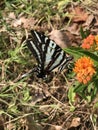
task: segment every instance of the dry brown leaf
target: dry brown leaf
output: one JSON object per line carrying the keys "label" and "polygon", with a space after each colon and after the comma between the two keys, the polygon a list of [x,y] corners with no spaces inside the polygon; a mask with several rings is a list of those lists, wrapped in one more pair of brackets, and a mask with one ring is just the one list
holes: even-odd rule
{"label": "dry brown leaf", "polygon": [[25,19],[25,21],[22,21],[24,29],[25,28],[26,28],[30,29],[34,27],[34,24],[38,21],[33,18],[27,18],[29,19]]}
{"label": "dry brown leaf", "polygon": [[72,34],[79,35],[79,27],[77,23],[73,23],[71,26],[67,27],[67,30]]}
{"label": "dry brown leaf", "polygon": [[10,12],[8,18],[12,19],[16,19],[15,13],[14,12]]}
{"label": "dry brown leaf", "polygon": [[89,15],[84,25],[89,27],[92,22],[94,19],[94,15],[92,14],[90,15]]}
{"label": "dry brown leaf", "polygon": [[92,34],[98,34],[98,17],[95,17],[95,23],[92,29],[90,30],[94,33]]}
{"label": "dry brown leaf", "polygon": [[56,126],[52,126],[48,129],[51,130],[62,130],[62,127],[60,126],[54,125]]}
{"label": "dry brown leaf", "polygon": [[26,18],[25,17],[21,17],[21,18],[13,20],[12,22],[12,26],[15,27],[21,26],[25,21],[26,23]]}
{"label": "dry brown leaf", "polygon": [[66,35],[63,31],[57,30],[53,30],[52,32],[48,34],[51,40],[55,41],[55,43],[63,49],[67,47],[71,46],[71,44],[69,39],[67,35],[67,33]]}
{"label": "dry brown leaf", "polygon": [[23,26],[23,28],[25,28],[29,29],[33,28],[35,23],[36,23],[36,20],[33,18],[28,18],[22,17],[18,19],[15,19],[12,23],[13,28],[14,27]]}
{"label": "dry brown leaf", "polygon": [[11,123],[11,122],[7,124],[7,128],[8,130],[12,130],[16,128],[15,127],[14,123]]}
{"label": "dry brown leaf", "polygon": [[80,124],[80,118],[78,117],[76,118],[74,118],[71,123],[70,127],[78,127]]}
{"label": "dry brown leaf", "polygon": [[76,6],[73,11],[74,12],[73,21],[76,22],[85,22],[88,17],[88,14],[83,10],[84,9],[78,6]]}

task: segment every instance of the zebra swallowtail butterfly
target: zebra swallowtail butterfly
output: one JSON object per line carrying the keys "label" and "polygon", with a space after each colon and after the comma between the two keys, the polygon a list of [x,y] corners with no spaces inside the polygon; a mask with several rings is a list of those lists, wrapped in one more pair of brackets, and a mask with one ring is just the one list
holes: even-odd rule
{"label": "zebra swallowtail butterfly", "polygon": [[42,78],[50,72],[57,67],[59,71],[63,70],[72,59],[72,56],[71,56],[66,53],[52,40],[51,40],[46,36],[36,31],[32,30],[31,33],[31,37],[30,35],[26,41],[28,47],[33,54],[36,59],[38,63],[38,65],[36,69],[37,75],[37,77]]}

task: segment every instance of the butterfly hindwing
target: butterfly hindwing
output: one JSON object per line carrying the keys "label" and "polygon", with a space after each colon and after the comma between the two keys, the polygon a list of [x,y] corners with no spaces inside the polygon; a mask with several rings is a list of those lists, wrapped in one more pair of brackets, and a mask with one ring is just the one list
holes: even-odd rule
{"label": "butterfly hindwing", "polygon": [[46,44],[47,46],[48,44],[48,48],[46,52],[44,52],[45,58],[44,70],[47,71],[51,71],[55,68],[61,64],[65,57],[65,53],[55,42],[51,40],[47,37],[45,37],[49,40],[45,40]]}

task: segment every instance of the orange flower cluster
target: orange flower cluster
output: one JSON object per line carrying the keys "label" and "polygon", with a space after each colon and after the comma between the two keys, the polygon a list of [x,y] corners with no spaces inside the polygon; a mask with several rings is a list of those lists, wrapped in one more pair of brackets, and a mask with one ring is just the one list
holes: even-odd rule
{"label": "orange flower cluster", "polygon": [[[90,34],[87,38],[84,39],[82,46],[83,49],[90,49],[94,43],[95,39],[95,36],[94,36]],[[98,39],[97,38],[97,40],[98,40]]]}
{"label": "orange flower cluster", "polygon": [[90,81],[94,73],[96,73],[94,67],[93,61],[88,57],[84,57],[86,56],[82,57],[76,61],[75,66],[73,70],[77,75],[76,76],[77,80],[82,83],[85,84],[89,83],[87,82]]}

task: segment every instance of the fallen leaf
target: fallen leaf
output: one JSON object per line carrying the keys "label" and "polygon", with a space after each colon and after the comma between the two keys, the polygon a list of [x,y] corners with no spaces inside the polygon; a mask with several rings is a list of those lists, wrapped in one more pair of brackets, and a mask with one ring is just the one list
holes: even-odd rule
{"label": "fallen leaf", "polygon": [[28,28],[29,29],[33,28],[35,24],[35,23],[38,21],[33,18],[27,18],[29,19],[24,19],[26,20],[22,21],[23,25],[24,28]]}
{"label": "fallen leaf", "polygon": [[10,12],[8,18],[12,19],[16,19],[15,13],[14,12]]}
{"label": "fallen leaf", "polygon": [[70,127],[78,127],[80,124],[80,118],[78,117],[76,118],[74,118],[71,123]]}
{"label": "fallen leaf", "polygon": [[88,26],[89,27],[90,26],[94,19],[94,15],[92,14],[90,15],[89,15],[84,25],[84,26]]}
{"label": "fallen leaf", "polygon": [[54,126],[52,126],[48,129],[51,130],[62,130],[64,129],[60,126],[56,125]]}
{"label": "fallen leaf", "polygon": [[29,18],[21,17],[18,19],[16,19],[12,21],[12,26],[14,27],[23,26],[23,28],[29,29],[33,28],[35,23],[36,23],[36,20],[33,18]]}
{"label": "fallen leaf", "polygon": [[17,19],[13,21],[12,22],[12,27],[16,27],[15,28],[22,25],[22,20],[21,19]]}
{"label": "fallen leaf", "polygon": [[79,29],[80,31],[79,27],[77,23],[73,23],[72,25],[67,27],[66,30],[70,32],[70,33],[75,35],[79,35]]}
{"label": "fallen leaf", "polygon": [[58,30],[53,30],[52,32],[48,34],[51,40],[55,41],[55,43],[63,49],[69,46],[71,46],[71,44],[69,39],[67,35],[67,34],[62,31]]}
{"label": "fallen leaf", "polygon": [[90,30],[94,33],[92,34],[96,34],[94,35],[98,34],[98,18],[96,16],[95,19],[95,23],[92,29]]}
{"label": "fallen leaf", "polygon": [[78,6],[77,6],[73,9],[73,13],[74,15],[72,20],[74,21],[72,22],[85,22],[88,17],[88,14],[83,10],[84,9]]}

